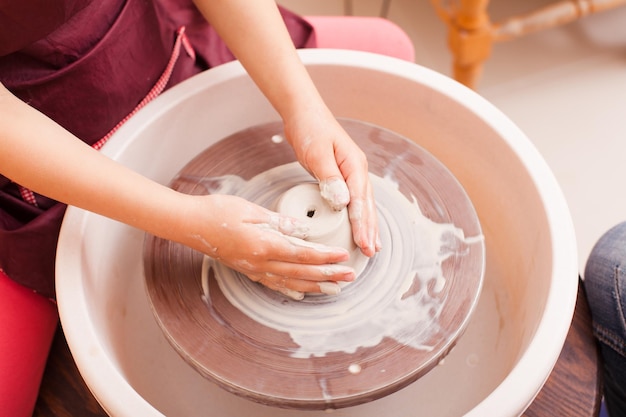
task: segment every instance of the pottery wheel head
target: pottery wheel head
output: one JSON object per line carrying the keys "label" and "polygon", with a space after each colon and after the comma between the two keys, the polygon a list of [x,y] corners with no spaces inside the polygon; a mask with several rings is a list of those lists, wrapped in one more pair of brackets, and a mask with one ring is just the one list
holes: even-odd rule
{"label": "pottery wheel head", "polygon": [[[418,145],[390,131],[360,121],[340,120],[345,129],[367,154],[378,211],[382,251],[359,266],[361,274],[337,296],[308,296],[302,301],[291,300],[256,283],[197,252],[179,244],[147,235],[145,245],[145,277],[148,296],[159,325],[176,351],[201,374],[231,392],[260,403],[284,408],[307,409],[328,409],[352,406],[380,398],[404,387],[429,371],[450,351],[467,326],[481,290],[485,265],[484,242],[477,215],[466,193],[448,169]],[[277,122],[246,129],[217,142],[186,165],[170,184],[177,191],[196,195],[218,193],[235,194],[275,211],[290,190],[315,181],[296,161],[291,147],[282,139],[282,124]],[[283,201],[289,211],[295,204]]]}

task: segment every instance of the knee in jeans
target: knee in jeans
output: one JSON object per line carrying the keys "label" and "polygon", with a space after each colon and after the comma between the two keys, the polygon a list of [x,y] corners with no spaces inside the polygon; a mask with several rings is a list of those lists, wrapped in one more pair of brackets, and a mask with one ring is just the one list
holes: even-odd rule
{"label": "knee in jeans", "polygon": [[598,241],[592,250],[586,265],[584,277],[586,282],[588,280],[593,284],[605,285],[608,281],[623,280],[625,274],[621,273],[621,270],[626,263],[626,221],[615,226],[604,234]]}

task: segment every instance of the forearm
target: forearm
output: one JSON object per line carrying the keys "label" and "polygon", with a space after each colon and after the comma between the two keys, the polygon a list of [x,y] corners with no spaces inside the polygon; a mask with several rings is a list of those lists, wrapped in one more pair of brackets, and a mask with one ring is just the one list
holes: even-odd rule
{"label": "forearm", "polygon": [[72,135],[56,123],[19,100],[0,85],[0,169],[2,174],[19,184],[56,200],[89,210],[165,237],[172,237],[175,231],[170,229],[174,226],[181,195],[140,175],[99,153]]}
{"label": "forearm", "polygon": [[264,94],[286,122],[298,113],[322,106],[323,102],[299,58],[276,5],[273,0],[195,0],[197,6],[218,32]]}

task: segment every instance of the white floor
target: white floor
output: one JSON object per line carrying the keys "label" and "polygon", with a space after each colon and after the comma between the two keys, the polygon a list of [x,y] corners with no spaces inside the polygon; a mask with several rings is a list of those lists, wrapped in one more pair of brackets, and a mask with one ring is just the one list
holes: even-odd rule
{"label": "white floor", "polygon": [[[594,15],[562,27],[548,30],[506,43],[496,45],[484,71],[478,91],[511,118],[527,135],[544,157],[560,184],[570,208],[577,236],[581,274],[587,258],[594,244],[604,231],[626,218],[626,7]],[[416,51],[416,62],[445,74],[450,75],[450,57],[446,44],[446,29],[436,16],[429,0],[393,0],[387,17],[403,28],[413,40]],[[279,0],[281,4],[296,12],[306,15],[340,15],[349,12],[356,15],[378,15],[383,0]],[[532,10],[535,6],[549,4],[549,0],[502,0],[491,2],[490,10],[493,21],[497,21],[516,12]]]}

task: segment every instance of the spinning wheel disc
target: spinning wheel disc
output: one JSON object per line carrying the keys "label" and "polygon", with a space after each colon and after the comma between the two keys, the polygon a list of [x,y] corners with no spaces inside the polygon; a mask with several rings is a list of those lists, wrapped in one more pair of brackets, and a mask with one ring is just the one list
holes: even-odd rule
{"label": "spinning wheel disc", "polygon": [[[145,252],[146,287],[155,316],[165,335],[180,355],[200,373],[229,391],[261,403],[285,408],[324,409],[352,406],[385,396],[409,384],[430,370],[448,353],[464,330],[480,293],[484,270],[484,244],[477,216],[464,190],[448,170],[425,150],[410,141],[380,127],[352,120],[341,120],[342,125],[368,156],[371,177],[376,197],[383,250],[369,261],[361,275],[338,296],[310,296],[299,302],[290,300],[251,281],[239,274],[182,245],[150,236],[146,237]],[[282,138],[282,123],[273,123],[244,130],[228,137],[210,147],[187,165],[171,183],[172,188],[190,194],[231,193],[270,208],[281,194],[294,185],[313,180],[295,162],[294,152]]]}

